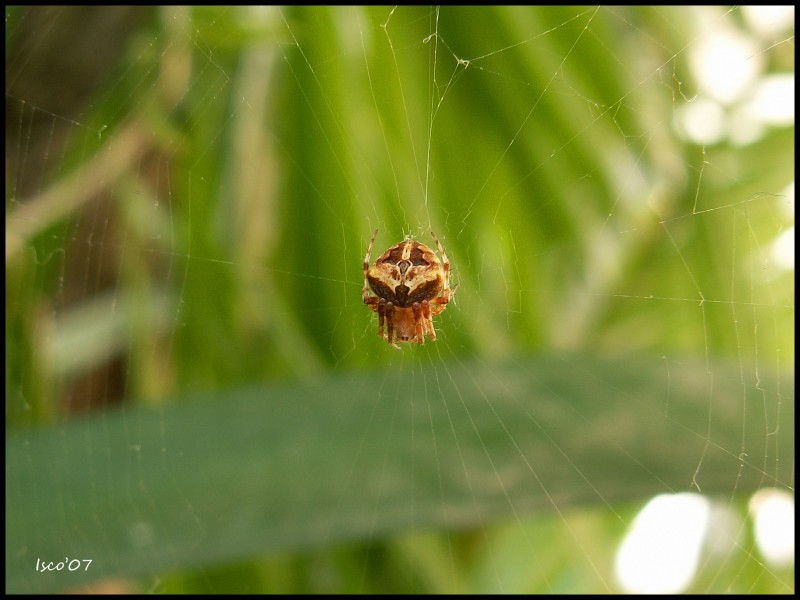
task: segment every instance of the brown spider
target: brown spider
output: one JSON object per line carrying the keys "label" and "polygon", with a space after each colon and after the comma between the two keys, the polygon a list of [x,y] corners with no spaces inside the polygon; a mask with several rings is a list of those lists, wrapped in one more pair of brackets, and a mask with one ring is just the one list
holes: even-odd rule
{"label": "brown spider", "polygon": [[[364,276],[363,301],[379,318],[379,335],[387,339],[390,345],[399,349],[395,341],[423,344],[425,334],[435,341],[436,337],[432,317],[443,312],[455,293],[458,286],[450,290],[450,264],[441,243],[431,231],[432,236],[442,257],[441,264],[434,251],[418,241],[405,240],[391,247],[382,254],[370,269],[369,265],[371,252],[378,230],[375,229],[363,263]],[[377,295],[369,296],[369,288]]]}

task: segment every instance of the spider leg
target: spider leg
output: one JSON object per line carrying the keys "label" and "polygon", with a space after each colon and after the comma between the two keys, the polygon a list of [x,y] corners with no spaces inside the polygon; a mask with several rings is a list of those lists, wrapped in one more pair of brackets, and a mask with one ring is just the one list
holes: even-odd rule
{"label": "spider leg", "polygon": [[[444,282],[442,294],[448,298],[448,302],[451,295],[450,290],[450,265],[449,260],[441,243],[434,233],[431,231],[431,235],[436,243],[440,254],[442,258],[442,265],[444,273]],[[456,291],[453,288],[453,293]]]}
{"label": "spider leg", "polygon": [[434,316],[440,314],[446,306],[453,298],[460,284],[457,284],[453,289],[442,289],[441,295],[431,300],[432,308]]}
{"label": "spider leg", "polygon": [[387,334],[388,343],[395,348],[399,349],[393,338],[394,336],[394,306],[391,302],[387,302],[385,306],[385,315],[387,323],[388,336]]}
{"label": "spider leg", "polygon": [[377,303],[377,309],[379,320],[379,336],[385,338],[386,336],[384,332],[384,325],[386,318],[386,304],[385,300],[381,299]]}
{"label": "spider leg", "polygon": [[364,279],[364,285],[362,291],[362,298],[365,304],[368,304],[369,293],[369,289],[367,276],[369,268],[369,261],[374,242],[378,231],[377,228],[373,233],[364,261],[363,265]]}
{"label": "spider leg", "polygon": [[[432,340],[436,340],[436,334],[432,318],[432,314],[431,307],[427,300],[422,302],[422,310],[424,321],[425,327],[427,331],[428,335]],[[442,306],[442,311],[444,308]]]}
{"label": "spider leg", "polygon": [[416,302],[412,304],[412,309],[414,317],[415,329],[415,336],[414,341],[420,344],[424,344],[424,337],[426,321],[424,314],[425,307],[428,303],[423,301],[423,304]]}

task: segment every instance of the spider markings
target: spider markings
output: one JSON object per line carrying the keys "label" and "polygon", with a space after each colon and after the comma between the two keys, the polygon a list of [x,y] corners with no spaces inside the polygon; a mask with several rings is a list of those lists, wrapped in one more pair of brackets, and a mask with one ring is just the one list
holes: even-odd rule
{"label": "spider markings", "polygon": [[[370,269],[370,256],[378,230],[373,233],[363,264],[364,276],[363,301],[379,318],[379,336],[384,337],[392,347],[399,348],[395,342],[423,344],[425,333],[434,341],[436,337],[432,317],[443,312],[455,293],[458,286],[450,290],[450,263],[438,238],[431,232],[442,258],[441,263],[433,250],[418,241],[405,240],[391,247],[382,254]],[[371,288],[375,296],[368,295]]]}

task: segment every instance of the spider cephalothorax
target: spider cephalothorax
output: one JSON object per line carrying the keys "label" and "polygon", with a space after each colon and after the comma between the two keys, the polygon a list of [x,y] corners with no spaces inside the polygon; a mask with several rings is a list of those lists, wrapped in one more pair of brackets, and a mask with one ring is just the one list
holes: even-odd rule
{"label": "spider cephalothorax", "polygon": [[[436,336],[432,317],[442,313],[458,288],[450,289],[450,265],[441,243],[431,231],[432,236],[442,257],[441,263],[433,250],[418,241],[406,240],[391,247],[378,258],[373,266],[369,266],[370,255],[377,233],[376,229],[371,239],[364,262],[364,286],[362,292],[363,302],[379,315],[379,335],[387,339],[390,345],[398,347],[394,341],[424,344],[424,334],[435,340]],[[377,295],[369,296],[369,288]]]}

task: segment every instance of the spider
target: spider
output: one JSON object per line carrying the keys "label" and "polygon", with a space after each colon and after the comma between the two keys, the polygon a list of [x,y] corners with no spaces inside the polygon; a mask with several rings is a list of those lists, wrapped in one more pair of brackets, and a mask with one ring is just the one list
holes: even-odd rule
{"label": "spider", "polygon": [[[382,254],[370,269],[370,256],[378,230],[373,233],[363,264],[364,276],[363,301],[379,318],[379,336],[385,338],[392,347],[399,348],[395,342],[424,344],[425,333],[433,340],[437,339],[432,318],[443,312],[458,288],[450,289],[450,264],[443,248],[437,237],[431,232],[442,258],[441,264],[434,251],[420,242],[405,240],[391,247]],[[377,295],[369,296],[369,288]]]}

